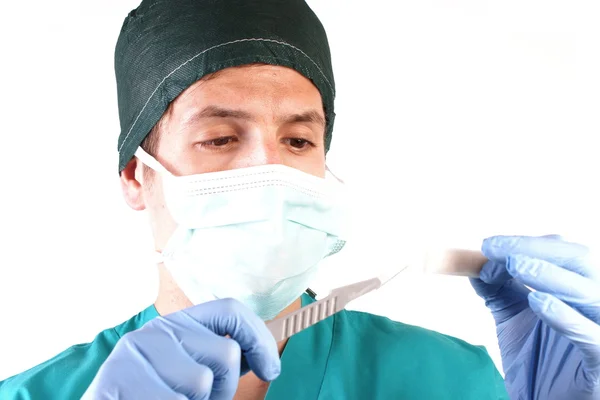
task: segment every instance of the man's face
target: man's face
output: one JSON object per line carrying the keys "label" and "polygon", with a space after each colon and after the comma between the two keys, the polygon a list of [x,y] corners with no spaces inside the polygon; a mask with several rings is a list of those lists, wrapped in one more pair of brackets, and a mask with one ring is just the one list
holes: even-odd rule
{"label": "man's face", "polygon": [[[325,121],[321,97],[318,90],[310,81],[294,70],[265,64],[224,69],[209,79],[197,82],[185,91],[175,100],[161,122],[155,158],[174,175],[188,175],[227,170],[267,164],[282,164],[322,178],[325,174],[325,156],[324,143]],[[147,209],[150,215],[157,250],[161,250],[177,226],[165,206],[160,175],[155,173],[144,175],[141,163],[134,159],[123,172],[121,180],[126,200],[135,209]]]}

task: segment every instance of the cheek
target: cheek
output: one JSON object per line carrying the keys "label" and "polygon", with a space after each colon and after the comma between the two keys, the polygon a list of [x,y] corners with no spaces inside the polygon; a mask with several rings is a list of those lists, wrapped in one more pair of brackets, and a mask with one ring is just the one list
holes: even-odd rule
{"label": "cheek", "polygon": [[319,155],[315,154],[310,156],[297,156],[293,155],[283,160],[283,164],[287,166],[292,167],[299,170],[312,175],[322,178],[324,178],[326,174],[326,161],[324,155]]}
{"label": "cheek", "polygon": [[154,235],[158,245],[163,246],[176,228],[177,226],[166,206],[161,183],[160,178],[151,181],[149,185],[144,188],[144,195],[148,214]]}

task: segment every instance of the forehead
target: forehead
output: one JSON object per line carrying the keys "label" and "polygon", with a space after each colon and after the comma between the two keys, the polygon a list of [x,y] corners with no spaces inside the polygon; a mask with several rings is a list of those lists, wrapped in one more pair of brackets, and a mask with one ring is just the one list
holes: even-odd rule
{"label": "forehead", "polygon": [[183,114],[191,112],[199,107],[214,106],[223,106],[241,108],[252,113],[261,113],[267,110],[286,113],[296,112],[300,109],[316,109],[323,115],[323,105],[320,93],[316,86],[308,79],[293,69],[280,66],[257,64],[223,69],[205,77],[195,83],[183,92],[172,104],[172,111],[177,114]]}

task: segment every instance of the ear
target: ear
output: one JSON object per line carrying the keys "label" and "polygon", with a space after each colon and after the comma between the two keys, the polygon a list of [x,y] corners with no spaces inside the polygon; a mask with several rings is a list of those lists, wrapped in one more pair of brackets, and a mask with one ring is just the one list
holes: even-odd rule
{"label": "ear", "polygon": [[137,179],[143,175],[142,167],[143,168],[142,163],[134,156],[128,163],[125,168],[120,174],[120,178],[121,186],[125,200],[130,207],[135,210],[144,210],[146,207],[143,194],[143,188],[141,182]]}

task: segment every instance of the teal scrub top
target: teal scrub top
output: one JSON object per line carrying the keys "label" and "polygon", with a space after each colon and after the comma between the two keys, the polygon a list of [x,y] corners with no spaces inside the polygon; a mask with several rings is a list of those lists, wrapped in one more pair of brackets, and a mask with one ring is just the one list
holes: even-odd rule
{"label": "teal scrub top", "polygon": [[[471,345],[461,340],[418,327],[395,322],[387,318],[362,312],[342,311],[289,339],[282,356],[282,373],[269,387],[266,400],[360,399],[385,400],[393,399],[422,400],[451,399],[462,400],[505,400],[509,399],[501,376],[484,348]],[[46,362],[0,383],[0,400],[57,399],[79,399],[90,384],[99,368],[123,335],[138,328],[159,315],[153,305],[122,324],[102,332],[91,343],[75,345]],[[315,300],[304,294],[301,302],[305,305]]]}

